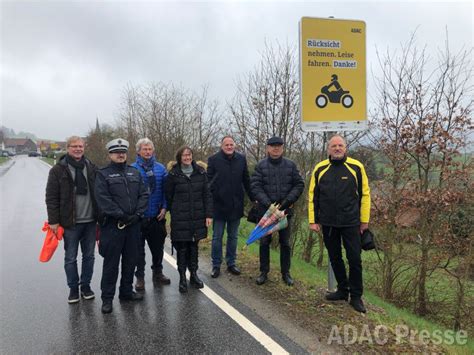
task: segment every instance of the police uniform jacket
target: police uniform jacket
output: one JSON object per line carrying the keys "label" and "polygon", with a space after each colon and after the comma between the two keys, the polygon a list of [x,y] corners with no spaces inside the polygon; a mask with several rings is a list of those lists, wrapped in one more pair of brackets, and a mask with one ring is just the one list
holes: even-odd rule
{"label": "police uniform jacket", "polygon": [[357,226],[363,223],[368,223],[370,216],[370,191],[368,183],[368,179],[363,165],[358,161],[349,157],[339,160],[335,160],[327,159],[317,164],[312,173],[309,190],[309,203],[308,207],[309,219],[309,223],[317,223],[325,226],[340,227],[346,227]]}
{"label": "police uniform jacket", "polygon": [[110,217],[118,220],[127,215],[137,215],[142,216],[147,208],[148,200],[148,191],[145,186],[138,170],[123,163],[116,164],[112,162],[107,166],[98,170],[96,178],[95,189],[95,193],[97,202],[101,216]]}

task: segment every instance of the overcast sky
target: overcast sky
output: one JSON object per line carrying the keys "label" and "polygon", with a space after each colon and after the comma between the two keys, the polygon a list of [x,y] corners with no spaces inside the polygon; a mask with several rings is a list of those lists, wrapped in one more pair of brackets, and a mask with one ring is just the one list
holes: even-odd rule
{"label": "overcast sky", "polygon": [[73,134],[85,135],[94,124],[97,116],[101,123],[113,124],[118,114],[122,91],[127,83],[142,84],[158,81],[177,84],[196,91],[209,84],[211,96],[220,100],[223,105],[233,96],[236,79],[254,68],[257,63],[264,43],[288,43],[296,46],[298,41],[298,22],[302,16],[364,20],[367,26],[367,64],[369,90],[371,85],[370,69],[376,66],[375,47],[394,49],[409,39],[411,33],[417,29],[417,42],[428,46],[428,52],[435,56],[437,49],[443,46],[446,27],[453,50],[473,46],[473,6],[471,1],[459,2],[412,1],[408,2],[316,2],[172,2],[152,1],[144,2],[106,1],[53,2],[47,1],[1,1],[1,124],[18,131],[29,131],[41,138],[62,140]]}

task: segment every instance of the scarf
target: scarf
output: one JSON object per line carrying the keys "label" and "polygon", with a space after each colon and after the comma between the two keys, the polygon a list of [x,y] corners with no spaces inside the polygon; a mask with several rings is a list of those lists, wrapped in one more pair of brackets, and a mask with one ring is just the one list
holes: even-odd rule
{"label": "scarf", "polygon": [[191,165],[187,165],[181,164],[180,167],[182,172],[189,178],[191,175],[193,171],[193,167],[191,163]]}
{"label": "scarf", "polygon": [[156,188],[156,181],[153,168],[155,160],[154,157],[149,158],[151,159],[146,160],[141,157],[142,156],[137,156],[137,161],[138,165],[144,169],[146,177],[147,177],[146,181],[150,191],[150,194],[154,192]]}
{"label": "scarf", "polygon": [[76,189],[76,194],[79,195],[87,195],[88,189],[86,177],[84,175],[85,162],[85,158],[83,156],[79,161],[75,160],[72,156],[66,155],[66,160],[68,164],[75,168],[75,181],[74,181]]}

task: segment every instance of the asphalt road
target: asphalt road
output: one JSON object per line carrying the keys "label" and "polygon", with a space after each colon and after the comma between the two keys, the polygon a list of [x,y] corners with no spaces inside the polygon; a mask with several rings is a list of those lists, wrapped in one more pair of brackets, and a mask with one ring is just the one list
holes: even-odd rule
{"label": "asphalt road", "polygon": [[[205,292],[190,288],[188,294],[183,295],[178,292],[178,275],[174,265],[164,261],[164,272],[173,279],[169,286],[152,285],[150,271],[146,277],[147,285],[144,302],[132,304],[120,302],[115,298],[113,314],[103,315],[100,310],[101,305],[99,288],[102,264],[102,259],[97,252],[92,287],[98,298],[71,305],[67,303],[68,290],[63,267],[64,252],[61,244],[50,262],[41,264],[38,259],[44,236],[41,228],[47,218],[44,195],[49,166],[37,158],[17,156],[14,164],[0,179],[1,220],[0,269],[0,353],[4,354],[85,352],[126,353],[235,353],[258,354],[272,352],[305,353],[305,350],[233,297],[215,280],[208,280],[205,274],[201,273],[204,282],[212,286]],[[225,312],[205,295],[214,292],[228,303],[233,310],[244,317],[245,323],[257,327],[252,331],[246,331],[241,319]],[[266,342],[252,334],[262,332],[268,337]],[[147,259],[147,269],[151,263]]]}

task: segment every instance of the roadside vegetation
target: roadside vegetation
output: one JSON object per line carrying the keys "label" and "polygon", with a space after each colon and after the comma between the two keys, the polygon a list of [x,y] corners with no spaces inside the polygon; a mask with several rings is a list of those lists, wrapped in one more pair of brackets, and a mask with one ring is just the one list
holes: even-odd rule
{"label": "roadside vegetation", "polygon": [[0,157],[0,165],[6,162],[11,158],[8,157]]}
{"label": "roadside vegetation", "polygon": [[[374,77],[370,97],[370,129],[366,132],[339,132],[347,138],[351,156],[363,162],[367,169],[372,195],[371,227],[377,236],[378,252],[363,253],[366,297],[370,304],[368,316],[364,319],[371,322],[406,323],[415,329],[448,329],[454,331],[467,331],[471,338],[468,349],[473,353],[472,336],[474,329],[474,228],[474,164],[472,158],[472,115],[474,91],[471,80],[473,72],[472,49],[451,53],[447,40],[433,58],[414,36],[399,48],[379,52],[379,69]],[[204,160],[218,149],[223,134],[232,134],[240,149],[247,156],[250,169],[265,156],[265,141],[274,134],[285,139],[285,155],[294,160],[307,183],[316,163],[326,157],[327,132],[303,132],[300,126],[297,51],[293,47],[266,44],[259,63],[254,70],[236,80],[236,95],[224,107],[210,97],[206,87],[197,93],[183,87],[158,82],[146,84],[127,85],[124,89],[116,127],[98,124],[87,136],[87,156],[101,166],[107,162],[106,141],[120,135],[131,142],[129,158],[135,157],[134,142],[145,136],[155,142],[157,159],[165,164],[174,158],[175,151],[184,143],[194,148],[194,158]],[[344,322],[354,318],[344,305],[332,306],[324,302],[327,259],[320,235],[308,231],[306,193],[295,205],[295,215],[292,219],[293,276],[300,281],[294,289],[282,288],[279,281],[260,289],[288,300],[289,309],[297,308],[315,315],[311,322],[324,322],[326,310],[337,310],[327,315]],[[256,268],[256,245],[241,254],[241,260],[253,275]],[[248,236],[250,226],[243,223],[242,236]],[[419,351],[408,347],[398,347],[396,351]],[[458,353],[458,348],[449,347],[448,351]],[[435,347],[423,351],[438,351]]]}

